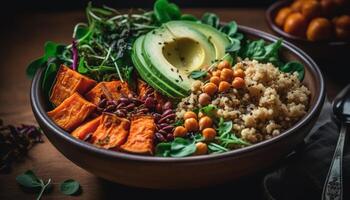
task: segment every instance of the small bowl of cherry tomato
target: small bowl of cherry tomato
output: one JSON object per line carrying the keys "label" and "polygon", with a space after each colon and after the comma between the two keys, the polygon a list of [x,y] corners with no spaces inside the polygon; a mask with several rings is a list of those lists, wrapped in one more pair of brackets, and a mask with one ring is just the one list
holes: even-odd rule
{"label": "small bowl of cherry tomato", "polygon": [[269,26],[273,31],[296,45],[304,50],[315,59],[320,60],[331,60],[350,53],[350,0],[281,0],[271,5],[266,12],[266,19]]}

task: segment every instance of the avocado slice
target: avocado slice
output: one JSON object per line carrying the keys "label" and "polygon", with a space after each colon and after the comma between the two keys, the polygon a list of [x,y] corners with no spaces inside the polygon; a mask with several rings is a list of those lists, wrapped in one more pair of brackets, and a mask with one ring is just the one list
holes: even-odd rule
{"label": "avocado slice", "polygon": [[154,75],[162,79],[171,87],[182,93],[188,94],[190,90],[193,79],[189,78],[189,76],[192,71],[201,69],[209,66],[216,58],[216,51],[213,45],[204,34],[197,30],[192,26],[187,24],[182,21],[171,21],[164,24],[159,28],[147,33],[143,42],[143,57]]}
{"label": "avocado slice", "polygon": [[225,55],[225,50],[226,48],[230,43],[228,36],[214,28],[214,27],[205,24],[189,21],[182,21],[182,23],[186,24],[189,26],[191,26],[201,32],[208,38],[209,38],[210,42],[214,45],[216,53],[216,58],[217,60],[222,59]]}
{"label": "avocado slice", "polygon": [[153,74],[144,59],[142,55],[142,44],[145,36],[139,36],[141,37],[137,38],[133,45],[131,56],[133,62],[141,77],[149,84],[163,94],[169,97],[174,98],[183,97],[187,94],[183,94],[174,89],[170,87],[161,79]]}

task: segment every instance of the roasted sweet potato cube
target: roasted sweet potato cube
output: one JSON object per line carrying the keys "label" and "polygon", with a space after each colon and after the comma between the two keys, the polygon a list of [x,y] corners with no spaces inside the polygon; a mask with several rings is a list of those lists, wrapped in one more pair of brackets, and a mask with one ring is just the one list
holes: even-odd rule
{"label": "roasted sweet potato cube", "polygon": [[130,132],[127,140],[126,143],[121,146],[122,150],[127,152],[139,154],[147,154],[151,155],[153,154],[154,144],[154,138],[156,127],[153,116],[137,116],[132,119],[130,128]]}
{"label": "roasted sweet potato cube", "polygon": [[128,136],[129,132],[130,125],[130,121],[124,118],[121,118],[114,114],[104,113],[103,112],[102,117],[102,118],[99,125],[94,133],[93,132],[92,139],[92,143],[97,146],[107,149],[116,149],[125,142]]}
{"label": "roasted sweet potato cube", "polygon": [[109,100],[118,100],[122,95],[127,97],[129,93],[130,95],[130,90],[128,85],[126,82],[116,81],[111,81],[109,82],[100,82],[85,95],[86,99],[96,105],[98,104],[100,100],[102,95],[106,95],[104,96]]}
{"label": "roasted sweet potato cube", "polygon": [[101,115],[97,117],[96,118],[89,121],[81,125],[77,128],[71,133],[72,136],[82,140],[86,139],[86,138],[89,134],[93,134],[96,130],[99,125],[102,118],[102,115]]}
{"label": "roasted sweet potato cube", "polygon": [[89,90],[96,85],[96,81],[93,80],[63,65],[62,64],[56,76],[56,80],[51,92],[50,100],[53,104],[57,106],[61,104],[65,99],[71,96],[74,92],[78,92],[79,94],[83,94]]}
{"label": "roasted sweet potato cube", "polygon": [[78,127],[96,108],[97,107],[93,104],[87,101],[76,92],[66,99],[57,107],[53,110],[49,112],[48,113],[49,117],[59,126],[63,129],[67,131],[71,131]]}

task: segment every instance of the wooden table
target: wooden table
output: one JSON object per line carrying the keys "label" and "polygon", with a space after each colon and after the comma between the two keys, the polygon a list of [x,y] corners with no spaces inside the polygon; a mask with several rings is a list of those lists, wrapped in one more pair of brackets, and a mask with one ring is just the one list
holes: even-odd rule
{"label": "wooden table", "polygon": [[[25,75],[25,69],[28,63],[33,59],[42,55],[43,51],[43,44],[48,40],[64,43],[70,43],[73,26],[78,22],[85,21],[84,13],[80,11],[71,11],[67,12],[41,13],[32,13],[20,14],[8,19],[8,23],[1,32],[0,42],[1,46],[0,55],[1,68],[0,77],[0,118],[4,119],[5,123],[22,124],[20,123],[34,124],[36,123],[31,110],[29,99],[29,93],[30,81]],[[65,198],[70,199],[119,199],[123,194],[131,196],[142,194],[156,196],[169,195],[177,195],[181,196],[188,192],[198,195],[215,193],[217,197],[231,193],[233,197],[237,198],[241,197],[247,199],[261,199],[263,195],[261,191],[261,175],[252,177],[235,184],[227,184],[223,186],[201,190],[181,192],[171,191],[158,191],[137,189],[125,187],[109,182],[102,180],[78,167],[67,159],[53,147],[49,141],[45,137],[45,143],[37,145],[31,150],[27,159],[23,162],[14,164],[11,173],[7,174],[0,174],[0,199],[34,199],[36,194],[23,191],[18,185],[15,180],[16,175],[30,169],[34,170],[39,176],[47,179],[51,177],[54,183],[54,188],[49,194],[45,194],[43,199],[60,199]],[[240,24],[250,26],[265,31],[270,32],[265,22],[264,15],[264,9],[239,9],[214,9],[210,11],[218,13],[222,20],[227,21],[234,19]],[[69,178],[77,179],[81,184],[84,192],[80,195],[75,197],[69,197],[62,195],[59,191],[57,183]],[[342,85],[330,77],[327,72],[326,77],[328,95],[332,97],[338,92]],[[189,9],[184,11],[199,16],[208,9]]]}

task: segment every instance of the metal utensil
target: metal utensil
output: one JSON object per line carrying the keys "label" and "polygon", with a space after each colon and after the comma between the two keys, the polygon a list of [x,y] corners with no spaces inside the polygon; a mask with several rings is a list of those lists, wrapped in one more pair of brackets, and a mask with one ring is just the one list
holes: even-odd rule
{"label": "metal utensil", "polygon": [[336,118],[340,124],[340,133],[335,151],[333,157],[323,189],[322,198],[324,200],[342,200],[343,198],[342,170],[342,164],[343,152],[346,135],[347,129],[350,124],[350,85],[346,86],[335,98],[333,102],[333,112]]}

